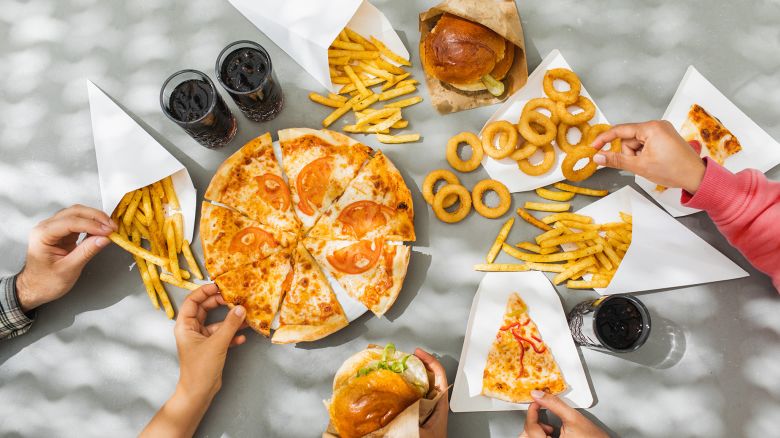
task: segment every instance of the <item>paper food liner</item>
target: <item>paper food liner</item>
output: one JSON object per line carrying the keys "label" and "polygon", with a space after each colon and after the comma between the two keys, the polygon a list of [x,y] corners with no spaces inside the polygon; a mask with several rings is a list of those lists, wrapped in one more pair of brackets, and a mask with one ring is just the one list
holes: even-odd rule
{"label": "paper food liner", "polygon": [[[780,163],[780,144],[735,105],[697,70],[693,66],[689,66],[663,117],[679,130],[686,119],[692,104],[698,104],[713,116],[719,119],[723,124],[740,142],[743,150],[725,159],[724,166],[734,173],[751,167],[764,173]],[[662,192],[656,190],[656,184],[642,177],[636,176],[636,183],[675,217],[685,216],[700,211],[680,205],[681,188],[670,188]],[[702,155],[707,156],[707,147],[702,147]]]}
{"label": "paper food liner", "polygon": [[187,169],[124,111],[104,92],[92,82],[88,80],[87,87],[103,211],[110,216],[125,194],[160,180],[170,175],[180,203],[181,211],[184,217],[184,234],[190,242],[194,234],[196,207],[196,191]]}
{"label": "paper food liner", "polygon": [[575,407],[586,408],[593,404],[593,397],[580,356],[572,338],[565,313],[559,296],[543,272],[487,273],[480,284],[472,304],[450,405],[453,412],[528,410],[529,403],[511,403],[481,395],[483,374],[490,348],[503,322],[507,301],[512,293],[517,292],[528,306],[530,316],[537,326],[545,343],[549,346],[567,384],[567,389],[561,394],[562,398]]}
{"label": "paper food liner", "polygon": [[391,50],[408,61],[409,54],[399,37],[384,14],[366,0],[288,0],[272,3],[254,0],[229,0],[231,4],[270,39],[289,55],[305,70],[325,87],[335,93],[340,86],[331,83],[327,52],[328,48],[344,27],[349,27],[367,38],[373,36],[380,40]]}
{"label": "paper food liner", "polygon": [[[500,180],[511,192],[518,192],[527,191],[546,186],[565,179],[560,168],[566,154],[553,142],[556,154],[556,160],[551,169],[545,174],[538,176],[527,175],[519,169],[517,163],[509,158],[498,160],[485,156],[482,162],[483,166],[492,179]],[[543,79],[548,69],[561,68],[573,70],[563,57],[559,50],[553,50],[534,71],[529,77],[527,85],[511,96],[491,117],[485,125],[498,120],[506,120],[514,124],[519,121],[524,106],[529,100],[546,96],[543,90]],[[591,100],[596,108],[596,113],[589,124],[608,124],[609,122],[583,84],[581,94]],[[537,151],[530,159],[533,164],[541,161],[543,155],[541,151]],[[570,134],[574,135],[577,130],[572,130]],[[571,137],[572,142],[575,137]]]}
{"label": "paper food liner", "polygon": [[[426,422],[433,412],[441,397],[447,395],[447,391],[441,392],[434,388],[432,388],[427,398],[422,398],[408,407],[383,428],[363,436],[363,438],[410,438],[419,437],[419,427]],[[322,435],[323,438],[339,438],[340,436],[330,422],[326,430]],[[434,381],[429,370],[429,378],[431,382]],[[380,346],[371,344],[367,348],[378,347]]]}
{"label": "paper food liner", "polygon": [[515,45],[515,58],[514,63],[504,80],[506,91],[502,97],[495,97],[486,90],[475,92],[468,92],[457,89],[426,74],[426,81],[432,104],[440,114],[445,114],[490,105],[501,102],[525,85],[528,78],[527,60],[520,16],[514,1],[506,0],[446,0],[419,15],[420,43],[420,54],[421,60],[424,52],[423,42],[435,25],[440,15],[446,12],[486,26]]}
{"label": "paper food liner", "polygon": [[679,287],[745,277],[749,274],[694,233],[643,196],[630,187],[625,187],[581,209],[577,213],[592,217],[595,223],[620,222],[620,211],[632,214],[632,241],[608,288],[596,289],[599,294],[604,295]]}

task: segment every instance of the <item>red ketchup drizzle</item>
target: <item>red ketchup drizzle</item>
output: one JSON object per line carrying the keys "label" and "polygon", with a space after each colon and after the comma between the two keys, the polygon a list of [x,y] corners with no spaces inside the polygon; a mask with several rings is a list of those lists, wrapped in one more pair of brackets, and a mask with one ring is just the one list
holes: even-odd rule
{"label": "red ketchup drizzle", "polygon": [[524,342],[528,343],[538,355],[546,351],[546,347],[540,338],[534,335],[531,336],[533,340],[539,343],[538,347],[533,341],[526,338],[517,333],[516,329],[519,327],[524,326],[531,322],[529,317],[524,323],[517,322],[503,326],[500,330],[505,331],[509,330],[520,346],[520,372],[518,377],[522,377],[524,373],[524,354],[525,350],[524,346]]}

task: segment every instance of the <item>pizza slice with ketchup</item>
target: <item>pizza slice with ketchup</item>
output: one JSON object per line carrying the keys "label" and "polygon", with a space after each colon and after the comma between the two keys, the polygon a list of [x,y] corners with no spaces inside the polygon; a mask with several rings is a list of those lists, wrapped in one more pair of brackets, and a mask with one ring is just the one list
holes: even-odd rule
{"label": "pizza slice with ketchup", "polygon": [[221,295],[229,306],[242,305],[246,310],[246,322],[251,328],[267,337],[270,337],[270,327],[278,310],[283,297],[289,288],[293,277],[292,264],[292,247],[278,252],[262,260],[240,266],[215,278],[215,283],[219,286]]}
{"label": "pizza slice with ketchup", "polygon": [[338,132],[326,130],[316,130],[305,128],[293,128],[279,131],[279,139],[282,151],[284,171],[288,178],[294,208],[303,225],[304,231],[312,227],[321,214],[341,195],[369,157],[372,149]]}
{"label": "pizza slice with ketchup", "polygon": [[400,291],[405,278],[410,257],[410,247],[403,245],[390,243],[381,239],[354,241],[330,241],[308,238],[303,242],[316,261],[331,274],[351,297],[361,302],[376,315],[380,317],[393,305]]}
{"label": "pizza slice with ketchup", "polygon": [[260,222],[285,230],[296,232],[300,229],[300,222],[294,211],[290,190],[282,175],[281,169],[274,154],[271,136],[267,133],[250,141],[226,160],[219,167],[205,193],[205,198],[231,207]]}
{"label": "pizza slice with ketchup", "polygon": [[273,333],[272,342],[278,344],[293,343],[318,340],[335,332],[348,325],[348,321],[340,304],[325,275],[301,242],[294,251],[293,275],[290,288],[283,300],[279,316],[279,328]]}
{"label": "pizza slice with ketchup", "polygon": [[309,233],[309,237],[328,240],[374,240],[378,238],[395,241],[415,241],[414,214],[411,194],[398,170],[381,152],[377,152],[350,183],[342,195],[321,217]]}
{"label": "pizza slice with ketchup", "polygon": [[483,375],[483,384],[482,395],[514,403],[527,403],[533,401],[530,392],[534,390],[541,390],[553,394],[559,394],[567,388],[561,372],[548,346],[544,341],[536,325],[529,315],[527,306],[517,293],[513,293],[509,298],[502,324],[489,352]]}
{"label": "pizza slice with ketchup", "polygon": [[276,229],[252,220],[233,210],[205,202],[202,204],[200,225],[201,241],[205,257],[204,264],[210,276],[214,278],[234,268],[263,259],[285,248],[293,246],[296,238],[294,234]]}

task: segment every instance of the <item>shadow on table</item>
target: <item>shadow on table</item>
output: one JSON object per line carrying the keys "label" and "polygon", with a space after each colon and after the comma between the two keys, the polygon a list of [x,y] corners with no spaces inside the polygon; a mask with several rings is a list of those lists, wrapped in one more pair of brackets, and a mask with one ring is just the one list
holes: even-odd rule
{"label": "shadow on table", "polygon": [[683,358],[686,348],[686,338],[684,333],[680,327],[674,322],[660,316],[651,314],[651,333],[646,343],[639,350],[629,353],[607,353],[613,356],[652,368],[661,369],[667,369],[677,364]]}

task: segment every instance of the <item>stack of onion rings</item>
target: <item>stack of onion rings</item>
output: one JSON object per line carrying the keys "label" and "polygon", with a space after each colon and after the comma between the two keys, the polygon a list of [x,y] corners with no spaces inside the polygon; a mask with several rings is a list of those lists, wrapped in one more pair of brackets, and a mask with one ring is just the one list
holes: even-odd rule
{"label": "stack of onion rings", "polygon": [[[448,184],[461,185],[457,176],[449,170],[443,169],[439,169],[431,172],[427,175],[423,183],[423,187],[422,192],[424,199],[429,205],[433,204],[435,195],[434,191],[434,187],[437,182],[441,180],[445,181]],[[444,200],[443,205],[444,208],[448,208],[456,203],[458,199],[456,195],[453,195]]]}
{"label": "stack of onion rings", "polygon": [[[592,159],[598,150],[589,146],[585,146],[576,148],[565,156],[561,168],[564,177],[571,181],[575,182],[582,181],[588,178],[597,170],[598,166]],[[574,167],[579,160],[587,157],[589,160],[587,165],[580,169],[574,171]]]}
{"label": "stack of onion rings", "polygon": [[[472,191],[472,202],[475,210],[484,217],[491,219],[498,218],[507,212],[511,205],[511,195],[506,186],[497,180],[489,179],[485,179],[476,184]],[[499,205],[495,207],[489,207],[485,204],[483,199],[484,195],[488,191],[493,191],[499,196]]]}
{"label": "stack of onion rings", "polygon": [[542,162],[536,165],[531,164],[528,158],[518,161],[518,166],[521,171],[530,176],[538,176],[543,174],[550,170],[554,164],[556,154],[551,142],[540,146],[544,154],[544,158]]}
{"label": "stack of onion rings", "polygon": [[[482,134],[482,148],[485,154],[495,159],[502,159],[508,157],[515,149],[518,139],[518,132],[515,126],[509,122],[504,120],[501,120],[492,122],[485,127]],[[497,149],[494,145],[496,134],[500,134],[499,141],[499,146]]]}
{"label": "stack of onion rings", "polygon": [[[483,158],[483,151],[481,139],[471,132],[461,132],[448,141],[446,149],[446,158],[450,165],[455,169],[461,172],[470,172],[478,168]],[[462,142],[467,143],[472,149],[472,154],[470,158],[464,161],[459,157],[457,147]]]}
{"label": "stack of onion rings", "polygon": [[[455,223],[464,219],[471,210],[472,205],[472,201],[470,193],[464,186],[451,184],[441,188],[434,198],[432,208],[438,219],[446,223]],[[454,194],[460,202],[458,208],[453,212],[448,212],[444,206],[444,201]]]}

